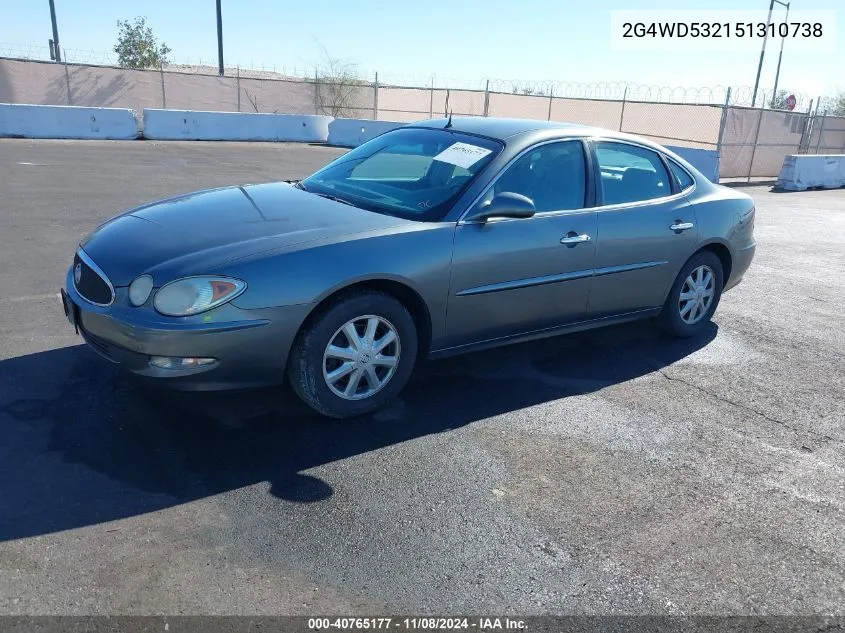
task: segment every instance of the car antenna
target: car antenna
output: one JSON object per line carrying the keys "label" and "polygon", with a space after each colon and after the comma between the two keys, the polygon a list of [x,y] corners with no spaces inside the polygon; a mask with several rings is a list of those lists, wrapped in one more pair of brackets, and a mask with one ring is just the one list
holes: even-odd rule
{"label": "car antenna", "polygon": [[446,93],[446,98],[444,110],[448,111],[448,120],[444,128],[445,129],[452,128],[452,112],[449,108],[449,102],[450,92],[448,89]]}

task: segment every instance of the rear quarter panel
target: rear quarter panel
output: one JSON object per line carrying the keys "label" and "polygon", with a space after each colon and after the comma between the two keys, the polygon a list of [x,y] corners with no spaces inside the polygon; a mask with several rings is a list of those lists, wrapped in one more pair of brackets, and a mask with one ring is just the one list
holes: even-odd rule
{"label": "rear quarter panel", "polygon": [[726,246],[730,252],[732,263],[730,278],[725,280],[725,287],[729,286],[744,273],[748,266],[755,245],[754,234],[754,202],[750,196],[730,188],[716,185],[696,190],[690,200],[695,207],[699,231],[700,246],[716,243]]}

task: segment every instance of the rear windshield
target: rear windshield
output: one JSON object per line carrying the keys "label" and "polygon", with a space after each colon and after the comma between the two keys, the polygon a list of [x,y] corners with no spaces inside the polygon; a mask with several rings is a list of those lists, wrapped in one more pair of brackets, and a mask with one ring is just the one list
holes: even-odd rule
{"label": "rear windshield", "polygon": [[338,198],[351,204],[371,210],[413,220],[434,221],[442,219],[456,200],[483,169],[502,149],[501,142],[449,130],[420,128],[402,128],[387,133],[360,146],[334,161],[302,182],[300,187],[312,193]]}

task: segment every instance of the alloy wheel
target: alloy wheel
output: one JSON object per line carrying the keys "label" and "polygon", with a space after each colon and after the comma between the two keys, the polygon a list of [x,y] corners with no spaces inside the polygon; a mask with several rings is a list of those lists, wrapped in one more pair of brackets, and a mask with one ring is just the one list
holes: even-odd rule
{"label": "alloy wheel", "polygon": [[711,305],[715,294],[715,276],[713,270],[708,265],[701,265],[692,270],[684,282],[679,296],[678,307],[680,317],[687,325],[693,325],[702,319],[707,312]]}
{"label": "alloy wheel", "polygon": [[399,336],[396,329],[387,319],[374,315],[363,315],[349,320],[333,334],[323,354],[323,377],[330,390],[336,395],[347,400],[361,400],[372,396],[386,386],[393,377],[398,367],[401,348]]}

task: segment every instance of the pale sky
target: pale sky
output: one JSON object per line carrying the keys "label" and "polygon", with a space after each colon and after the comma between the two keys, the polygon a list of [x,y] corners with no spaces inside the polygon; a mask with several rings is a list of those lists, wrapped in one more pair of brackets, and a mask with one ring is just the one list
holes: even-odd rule
{"label": "pale sky", "polygon": [[[716,53],[613,52],[609,40],[611,9],[768,9],[767,0],[639,0],[635,3],[621,0],[427,0],[423,2],[359,0],[300,2],[277,0],[223,0],[225,65],[306,71],[321,63],[321,44],[335,57],[355,63],[365,77],[378,70],[381,81],[427,84],[435,74],[439,85],[447,86],[449,77],[482,84],[485,78],[587,82],[624,82],[665,86],[751,86],[757,69],[758,52]],[[171,47],[173,62],[217,64],[215,0],[147,0],[129,3],[110,0],[55,0],[61,41],[65,50],[81,49],[94,60],[110,55],[117,35],[116,21],[144,15],[158,37]],[[828,54],[785,51],[780,82],[782,88],[812,97],[845,88],[845,4],[840,0],[792,0],[793,9],[837,9],[837,51]],[[0,56],[46,53],[46,43],[51,34],[48,0],[0,0]],[[780,41],[770,41],[760,87],[771,91]]]}

